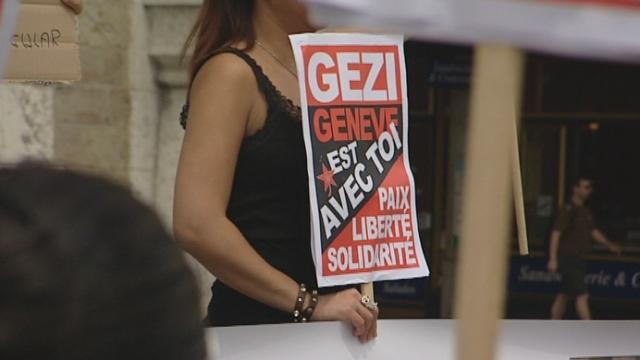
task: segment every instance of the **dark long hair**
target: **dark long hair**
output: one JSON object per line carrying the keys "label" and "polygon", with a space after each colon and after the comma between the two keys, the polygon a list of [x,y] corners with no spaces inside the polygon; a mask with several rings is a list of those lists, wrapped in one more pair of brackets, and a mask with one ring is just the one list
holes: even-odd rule
{"label": "dark long hair", "polygon": [[185,44],[182,55],[184,59],[189,49],[193,46],[193,53],[189,68],[192,81],[196,74],[211,53],[235,42],[244,41],[248,50],[254,46],[256,35],[253,22],[256,0],[204,0],[195,24]]}

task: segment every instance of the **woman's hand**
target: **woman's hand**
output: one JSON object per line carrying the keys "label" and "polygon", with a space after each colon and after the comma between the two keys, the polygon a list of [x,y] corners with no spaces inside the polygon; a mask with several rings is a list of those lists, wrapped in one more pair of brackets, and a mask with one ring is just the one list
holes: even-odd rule
{"label": "woman's hand", "polygon": [[83,0],[61,0],[63,4],[70,8],[73,11],[77,14],[81,13],[83,9]]}
{"label": "woman's hand", "polygon": [[350,289],[333,294],[320,296],[317,306],[312,318],[313,321],[344,321],[349,323],[353,326],[354,334],[362,342],[366,342],[371,340],[377,336],[377,319],[379,314],[378,310],[371,310],[361,303],[362,296],[356,289]]}

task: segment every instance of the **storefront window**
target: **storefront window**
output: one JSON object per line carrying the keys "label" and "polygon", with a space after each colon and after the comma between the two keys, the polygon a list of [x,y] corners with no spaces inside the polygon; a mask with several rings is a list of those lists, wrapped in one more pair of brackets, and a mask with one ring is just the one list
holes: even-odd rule
{"label": "storefront window", "polygon": [[[596,223],[612,240],[622,244],[624,251],[628,254],[640,252],[640,168],[638,164],[638,156],[640,156],[640,121],[626,120],[604,120],[596,122],[583,122],[575,125],[573,130],[572,145],[572,153],[570,157],[577,166],[573,173],[580,172],[592,176],[595,181],[593,195],[589,205],[594,213]],[[594,249],[606,251],[603,247],[594,244]]]}
{"label": "storefront window", "polygon": [[560,157],[562,126],[557,124],[526,123],[521,136],[521,146],[523,185],[526,216],[530,248],[534,251],[544,251],[558,205],[559,187],[558,183],[560,175]]}
{"label": "storefront window", "polygon": [[[615,120],[585,121],[576,119],[559,121],[547,120],[525,120],[520,138],[525,208],[530,248],[535,253],[547,253],[548,240],[557,210],[571,195],[573,182],[577,176],[584,175],[591,177],[595,182],[595,190],[589,205],[594,214],[596,224],[613,240],[622,244],[626,253],[640,253],[640,170],[635,161],[640,153],[640,121],[624,120]],[[594,252],[605,250],[594,242]]]}

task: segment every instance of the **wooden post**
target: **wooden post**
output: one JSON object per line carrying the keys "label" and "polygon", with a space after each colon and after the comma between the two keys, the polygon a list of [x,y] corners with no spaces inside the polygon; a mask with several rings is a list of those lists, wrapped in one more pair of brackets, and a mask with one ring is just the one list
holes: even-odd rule
{"label": "wooden post", "polygon": [[512,192],[510,179],[512,163],[512,142],[513,105],[519,108],[520,100],[523,55],[520,51],[504,46],[478,46],[475,52],[470,124],[467,149],[465,186],[464,190],[462,234],[458,260],[455,305],[455,316],[459,319],[457,337],[457,358],[463,360],[494,360],[498,329],[498,319],[502,316],[506,278],[509,223],[511,219]]}
{"label": "wooden post", "polygon": [[367,283],[361,285],[361,294],[364,295],[368,296],[372,301],[375,301],[374,290],[373,283]]}
{"label": "wooden post", "polygon": [[565,201],[566,172],[566,157],[567,135],[567,126],[563,125],[560,129],[559,149],[558,178],[558,190],[557,209],[561,209],[564,205]]}
{"label": "wooden post", "polygon": [[519,118],[518,111],[515,111],[514,119],[512,122],[512,173],[512,183],[516,218],[519,249],[519,255],[528,255],[529,253],[527,231],[525,212],[522,180],[520,160],[518,134],[518,126]]}

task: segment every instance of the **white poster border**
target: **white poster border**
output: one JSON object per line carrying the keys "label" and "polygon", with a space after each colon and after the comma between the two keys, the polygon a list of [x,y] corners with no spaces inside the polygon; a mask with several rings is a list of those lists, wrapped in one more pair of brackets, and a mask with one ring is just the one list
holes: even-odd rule
{"label": "white poster border", "polygon": [[[323,33],[321,34],[301,34],[291,35],[290,39],[296,60],[296,66],[299,77],[300,101],[303,114],[303,129],[307,159],[312,159],[311,132],[308,120],[308,107],[306,82],[302,46],[327,45],[334,45],[338,46],[351,45],[396,46],[400,57],[401,81],[403,100],[402,108],[403,114],[403,161],[409,180],[411,188],[411,209],[412,225],[414,232],[414,243],[419,266],[418,268],[378,271],[367,273],[326,276],[322,275],[322,251],[320,241],[312,242],[312,253],[319,287],[324,287],[367,283],[377,281],[405,279],[424,277],[429,276],[430,272],[422,248],[417,221],[415,182],[410,167],[408,145],[408,124],[409,118],[407,85],[404,46],[404,37],[400,35],[381,35],[346,33]],[[307,161],[307,169],[309,181],[309,195],[311,214],[311,223],[312,239],[320,239],[320,230],[317,226],[313,226],[313,219],[319,219],[319,210],[316,195],[316,188],[313,165],[311,161]]]}

